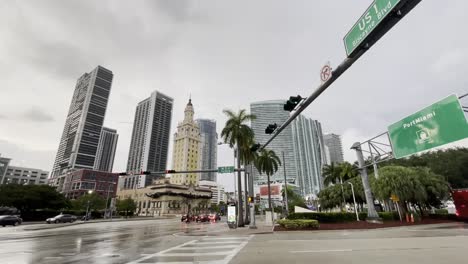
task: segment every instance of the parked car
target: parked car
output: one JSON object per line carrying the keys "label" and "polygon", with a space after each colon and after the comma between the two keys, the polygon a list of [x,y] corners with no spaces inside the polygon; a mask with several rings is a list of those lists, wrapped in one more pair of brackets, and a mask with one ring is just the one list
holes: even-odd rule
{"label": "parked car", "polygon": [[7,225],[17,226],[18,225],[22,223],[22,219],[19,217],[15,215],[0,215],[0,225],[4,227]]}
{"label": "parked car", "polygon": [[196,217],[196,222],[205,222],[209,221],[209,219],[208,215],[204,214],[201,214]]}
{"label": "parked car", "polygon": [[77,220],[77,217],[73,215],[67,214],[61,214],[52,218],[48,218],[46,221],[48,224],[53,223],[65,223],[69,222],[72,223]]}
{"label": "parked car", "polygon": [[215,221],[220,221],[221,219],[221,218],[220,214],[216,213],[213,213],[209,215],[209,220],[212,221],[217,222]]}

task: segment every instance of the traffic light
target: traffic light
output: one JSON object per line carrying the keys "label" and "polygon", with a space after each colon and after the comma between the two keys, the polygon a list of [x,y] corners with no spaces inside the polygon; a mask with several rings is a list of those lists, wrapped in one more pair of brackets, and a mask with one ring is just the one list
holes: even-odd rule
{"label": "traffic light", "polygon": [[128,175],[127,172],[122,172],[117,174],[120,176],[123,176]]}
{"label": "traffic light", "polygon": [[248,198],[248,203],[253,203],[254,201],[254,197],[250,196]]}
{"label": "traffic light", "polygon": [[303,98],[299,95],[297,96],[291,96],[289,100],[284,105],[284,110],[290,112],[296,108],[296,107]]}
{"label": "traffic light", "polygon": [[255,144],[253,144],[250,148],[251,152],[256,152],[261,146],[261,144],[257,143]]}
{"label": "traffic light", "polygon": [[176,171],[174,170],[166,170],[165,173],[167,174],[176,173]]}
{"label": "traffic light", "polygon": [[275,124],[269,124],[265,130],[265,134],[272,134],[277,127],[277,126],[276,122]]}
{"label": "traffic light", "polygon": [[141,174],[145,175],[149,175],[152,173],[149,171],[141,171]]}

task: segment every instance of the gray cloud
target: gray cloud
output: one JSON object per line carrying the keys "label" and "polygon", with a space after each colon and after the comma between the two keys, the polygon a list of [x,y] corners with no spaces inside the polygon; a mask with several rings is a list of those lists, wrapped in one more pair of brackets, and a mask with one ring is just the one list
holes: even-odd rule
{"label": "gray cloud", "polygon": [[[307,96],[319,85],[319,68],[329,60],[334,68],[345,58],[342,38],[368,6],[369,1],[247,1],[154,1],[118,2],[111,0],[55,1],[19,1],[0,4],[0,30],[3,34],[0,46],[0,88],[9,92],[1,96],[0,113],[11,118],[0,121],[0,138],[19,145],[29,143],[31,149],[40,148],[56,149],[77,77],[100,64],[112,70],[115,75],[105,121],[106,125],[116,128],[120,134],[118,151],[115,163],[115,170],[124,170],[126,162],[136,104],[156,89],[175,98],[172,132],[182,117],[188,94],[192,94],[196,117],[217,119],[219,131],[225,120],[222,109],[249,108],[249,102],[281,98],[299,94]],[[437,0],[427,0],[422,2],[309,107],[303,114],[321,121],[325,131],[343,134],[346,144],[383,132],[389,124],[451,93],[468,93],[467,66],[463,64],[468,55],[468,36],[452,25],[468,25],[468,18],[465,13],[468,3],[462,0],[455,0],[443,6]],[[39,131],[45,131],[38,140],[32,132],[37,123],[14,122],[11,117],[22,118],[26,116],[34,120],[50,121]],[[219,164],[226,165],[233,164],[231,155],[219,155]],[[31,111],[30,105],[41,105],[40,111]],[[426,23],[435,17],[439,19],[428,28]],[[51,161],[42,167],[52,167]],[[21,135],[12,131],[22,131]]]}
{"label": "gray cloud", "polygon": [[35,106],[32,107],[24,112],[21,116],[22,118],[23,119],[27,121],[38,122],[51,122],[55,120],[53,116],[45,112],[42,108]]}

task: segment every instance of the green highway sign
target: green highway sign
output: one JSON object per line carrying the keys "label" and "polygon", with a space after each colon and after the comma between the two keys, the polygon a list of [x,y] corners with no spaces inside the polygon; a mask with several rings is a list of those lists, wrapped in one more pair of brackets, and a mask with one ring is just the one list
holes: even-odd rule
{"label": "green highway sign", "polygon": [[407,117],[389,126],[388,131],[393,150],[394,157],[398,159],[407,156],[426,150],[459,140],[463,139],[468,137],[468,124],[462,108],[456,95],[452,95]]}
{"label": "green highway sign", "polygon": [[227,166],[223,167],[218,167],[218,173],[233,173],[234,171],[234,166]]}
{"label": "green highway sign", "polygon": [[363,42],[370,34],[379,24],[395,7],[401,0],[375,0],[372,4],[355,24],[344,38],[344,43],[347,55],[350,56]]}

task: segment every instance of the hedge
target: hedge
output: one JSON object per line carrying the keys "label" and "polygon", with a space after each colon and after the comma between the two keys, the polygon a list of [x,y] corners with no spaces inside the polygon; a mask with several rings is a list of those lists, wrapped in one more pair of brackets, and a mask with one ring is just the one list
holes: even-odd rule
{"label": "hedge", "polygon": [[277,222],[280,226],[285,228],[288,229],[318,229],[319,227],[319,222],[316,220],[307,220],[299,219],[295,220],[281,219],[283,220],[278,220]]}
{"label": "hedge", "polygon": [[[303,219],[316,220],[322,223],[330,223],[351,222],[356,221],[356,213],[343,213],[339,212],[337,213],[292,213],[288,215],[287,219],[294,220],[299,219]],[[399,220],[399,216],[397,212],[380,212],[379,215],[382,220],[386,221]],[[364,221],[367,217],[367,213],[359,213],[359,219]]]}

